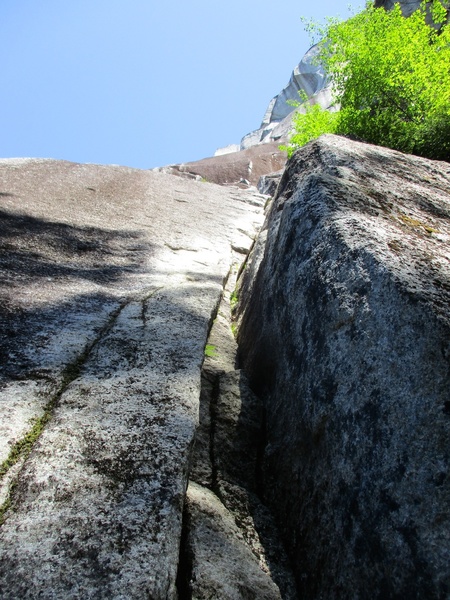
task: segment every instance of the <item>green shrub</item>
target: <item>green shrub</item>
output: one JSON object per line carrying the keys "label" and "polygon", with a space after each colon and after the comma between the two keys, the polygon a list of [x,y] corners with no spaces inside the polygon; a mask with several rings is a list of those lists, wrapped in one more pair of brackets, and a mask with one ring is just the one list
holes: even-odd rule
{"label": "green shrub", "polygon": [[[323,36],[319,57],[333,84],[336,104],[340,105],[340,110],[331,120],[331,132],[353,136],[368,142],[431,158],[450,160],[450,25],[446,24],[447,10],[439,0],[429,3],[429,14],[434,20],[434,27],[426,23],[427,10],[425,3],[407,19],[403,17],[398,3],[389,11],[374,7],[371,1],[362,12],[343,22],[329,19],[325,28],[310,22],[307,29]],[[304,143],[303,131],[315,128],[315,124],[305,127],[301,119],[294,121],[294,132],[289,145],[295,148]],[[308,119],[317,120],[318,131],[322,117],[320,110],[309,112]]]}
{"label": "green shrub", "polygon": [[293,125],[294,131],[290,138],[288,146],[280,146],[281,150],[287,151],[289,158],[295,150],[310,141],[325,133],[336,133],[337,113],[328,112],[319,105],[310,105],[305,103],[305,113],[296,112],[293,118]]}

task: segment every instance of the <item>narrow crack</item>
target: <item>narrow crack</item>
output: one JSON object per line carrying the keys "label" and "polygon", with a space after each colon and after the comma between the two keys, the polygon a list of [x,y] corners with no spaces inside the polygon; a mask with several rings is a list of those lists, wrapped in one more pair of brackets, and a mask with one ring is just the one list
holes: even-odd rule
{"label": "narrow crack", "polygon": [[178,595],[178,600],[192,600],[192,592],[190,583],[192,574],[192,563],[193,557],[189,542],[190,520],[185,501],[182,519],[182,527],[180,541],[179,557],[176,581],[176,587]]}
{"label": "narrow crack", "polygon": [[[6,493],[6,498],[0,507],[0,528],[6,520],[8,510],[12,507],[15,489],[22,469],[27,459],[43,432],[46,426],[51,420],[54,412],[62,396],[72,382],[78,378],[84,365],[95,348],[113,327],[119,316],[126,306],[136,300],[133,298],[122,301],[119,305],[111,314],[107,322],[101,329],[93,341],[85,347],[84,351],[73,361],[64,368],[62,375],[62,382],[59,388],[46,404],[42,415],[34,420],[31,429],[13,445],[8,456],[0,465],[0,482],[4,479],[8,472],[21,460],[22,466],[9,486],[9,490]],[[158,291],[151,292],[145,299]]]}
{"label": "narrow crack", "polygon": [[[212,355],[205,357],[201,373],[202,387],[200,401],[200,421],[197,433],[190,474],[191,480],[213,492],[232,515],[245,540],[261,567],[278,587],[282,598],[286,600],[296,600],[297,596],[293,575],[274,520],[269,510],[264,504],[264,482],[263,463],[266,444],[265,410],[261,407],[259,436],[254,430],[256,414],[252,416],[248,411],[254,410],[251,398],[246,391],[246,383],[239,383],[240,377],[237,373],[236,355],[231,359],[231,353],[236,354],[236,345],[227,343],[226,324],[221,318],[214,322],[218,314],[226,317],[233,342],[231,304],[233,297],[231,290],[234,280],[230,278],[231,270],[224,283],[224,288],[216,310],[212,313],[210,329],[206,344],[217,349],[217,356]],[[194,555],[189,540],[189,512],[185,507],[178,570],[180,600],[191,600]],[[238,441],[230,452],[244,452],[241,458],[244,470],[250,456],[254,454],[253,475],[249,472],[250,480],[237,478],[232,474],[238,466],[239,456],[226,456],[227,448],[218,448],[218,437],[224,436],[223,426],[231,428],[229,434],[253,438],[255,443],[249,454],[246,442]],[[237,392],[240,396],[242,404],[239,414],[220,414],[222,404],[221,395],[222,380],[226,382],[234,381],[232,373],[236,373]],[[251,428],[246,432],[240,427],[245,423]],[[236,419],[235,430],[231,422]],[[224,383],[224,394],[227,387],[228,383]],[[224,450],[225,456],[217,455]],[[229,465],[233,471],[227,473]]]}
{"label": "narrow crack", "polygon": [[[176,585],[178,596],[178,600],[192,600],[192,592],[191,585],[193,556],[189,541],[190,523],[189,513],[187,507],[187,500],[185,495],[183,510],[181,535],[180,538],[179,557],[177,570]],[[201,387],[199,401],[199,409],[201,412],[201,405],[205,392],[205,387],[209,377],[206,371],[205,362],[208,358],[207,353],[207,345],[224,296],[225,289],[232,271],[232,266],[222,282],[222,290],[215,305],[212,310],[207,330],[207,334],[204,349],[204,359],[201,370]],[[219,382],[217,373],[213,373],[214,378],[212,382],[213,388],[212,395],[209,396],[209,404],[210,424],[212,425],[215,421],[215,413],[214,402],[212,396],[216,395],[216,404],[219,390]],[[208,452],[211,465],[215,466],[214,451],[214,434],[212,426],[209,432],[209,445]],[[214,483],[217,478],[217,471],[213,470],[208,487],[218,487]],[[192,453],[193,459],[195,454],[195,443],[194,441]],[[188,472],[188,481],[189,481],[191,472]]]}
{"label": "narrow crack", "polygon": [[209,441],[209,456],[211,467],[211,490],[220,498],[220,493],[218,481],[218,474],[217,463],[215,455],[215,446],[214,442],[216,433],[216,426],[218,415],[218,403],[220,387],[220,377],[219,373],[214,373],[214,378],[212,384],[209,409],[210,422]]}
{"label": "narrow crack", "polygon": [[141,304],[141,319],[143,323],[143,328],[145,329],[147,325],[148,317],[148,305],[147,301],[154,296],[161,290],[164,289],[164,286],[160,286],[150,292],[144,293],[138,300]]}

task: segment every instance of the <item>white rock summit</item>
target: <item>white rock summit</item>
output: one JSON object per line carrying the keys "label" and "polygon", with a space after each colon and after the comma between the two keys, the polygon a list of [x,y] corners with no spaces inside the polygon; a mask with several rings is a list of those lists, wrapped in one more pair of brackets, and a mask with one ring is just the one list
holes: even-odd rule
{"label": "white rock summit", "polygon": [[325,109],[331,108],[332,102],[331,90],[323,66],[317,63],[318,46],[313,46],[305,55],[300,62],[294,69],[288,84],[283,90],[272,99],[267,108],[259,129],[248,134],[242,138],[240,148],[245,149],[256,144],[285,140],[289,133],[291,128],[292,113],[296,110],[288,101],[300,101],[299,93],[303,93],[315,104],[319,104]]}

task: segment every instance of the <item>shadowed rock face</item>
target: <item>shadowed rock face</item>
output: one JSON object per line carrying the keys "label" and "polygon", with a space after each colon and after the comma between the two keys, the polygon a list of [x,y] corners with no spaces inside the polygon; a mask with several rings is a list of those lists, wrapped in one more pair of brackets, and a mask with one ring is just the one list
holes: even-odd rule
{"label": "shadowed rock face", "polygon": [[81,165],[62,161],[19,159],[0,161],[0,349],[0,502],[2,523],[0,527],[0,594],[1,598],[177,598],[176,584],[183,509],[192,447],[198,419],[201,369],[206,339],[232,260],[232,247],[249,249],[261,219],[264,198],[254,192],[185,180],[162,174],[111,166]]}
{"label": "shadowed rock face", "polygon": [[324,136],[296,153],[287,168],[241,283],[239,340],[243,367],[264,402],[266,430],[262,473],[266,500],[276,512],[295,567],[300,598],[447,598],[450,591],[450,481],[449,476],[450,386],[450,166],[331,136]]}

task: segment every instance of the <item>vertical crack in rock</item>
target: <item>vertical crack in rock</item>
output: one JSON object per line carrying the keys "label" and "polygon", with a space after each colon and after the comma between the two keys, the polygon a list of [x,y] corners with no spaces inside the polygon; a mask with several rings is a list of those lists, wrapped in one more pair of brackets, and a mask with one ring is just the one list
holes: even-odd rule
{"label": "vertical crack in rock", "polygon": [[[2,526],[13,503],[14,493],[22,467],[39,439],[46,426],[51,420],[60,399],[71,383],[78,378],[84,365],[95,348],[113,327],[119,316],[126,306],[136,299],[129,298],[120,303],[118,307],[112,311],[107,323],[102,327],[95,339],[91,341],[77,358],[65,367],[62,377],[62,382],[59,388],[50,398],[44,407],[43,414],[35,419],[29,431],[13,445],[8,456],[0,465],[0,483],[10,475],[6,488],[3,492],[0,507],[0,527]],[[158,288],[149,292],[145,293],[142,298],[144,326],[145,324],[145,301],[162,288]]]}
{"label": "vertical crack in rock", "polygon": [[263,492],[260,463],[264,452],[263,413],[261,402],[249,388],[244,373],[236,367],[237,345],[231,329],[230,298],[234,290],[239,269],[236,263],[224,285],[224,291],[208,337],[201,377],[199,416],[183,519],[183,532],[181,540],[177,584],[180,599],[220,597],[281,599],[292,600],[297,598],[294,579],[273,518],[261,500]]}
{"label": "vertical crack in rock", "polygon": [[[199,422],[196,435],[196,450],[192,451],[191,455],[201,453],[202,457],[200,461],[194,461],[202,465],[202,474],[198,474],[204,486],[212,487],[215,481],[214,468],[214,453],[212,437],[214,418],[213,398],[217,394],[218,380],[215,373],[209,371],[205,367],[205,362],[208,362],[208,354],[215,355],[216,347],[209,344],[211,332],[218,314],[221,303],[223,299],[223,294],[230,276],[231,270],[223,281],[223,289],[211,314],[210,321],[208,325],[207,342],[205,346],[205,357],[201,372],[201,382],[199,404]],[[190,583],[192,579],[193,550],[190,542],[191,520],[190,513],[187,505],[188,501],[186,496],[182,516],[182,527],[180,539],[179,557],[176,580],[176,587],[179,600],[192,600],[192,589]]]}
{"label": "vertical crack in rock", "polygon": [[163,285],[151,290],[150,292],[147,291],[141,295],[140,300],[142,306],[141,313],[141,317],[144,329],[147,325],[148,317],[148,303],[147,301],[161,290],[163,289]]}
{"label": "vertical crack in rock", "polygon": [[192,600],[192,595],[190,583],[192,575],[192,551],[189,542],[190,521],[187,507],[185,502],[183,513],[182,532],[181,530],[180,545],[179,558],[176,582],[176,587],[178,595],[178,600]]}
{"label": "vertical crack in rock", "polygon": [[214,374],[209,381],[210,386],[209,409],[209,454],[211,470],[211,483],[209,487],[214,493],[218,494],[218,473],[216,456],[215,455],[216,451],[215,444],[216,426],[218,415],[218,404],[220,389],[220,378],[218,374]]}

